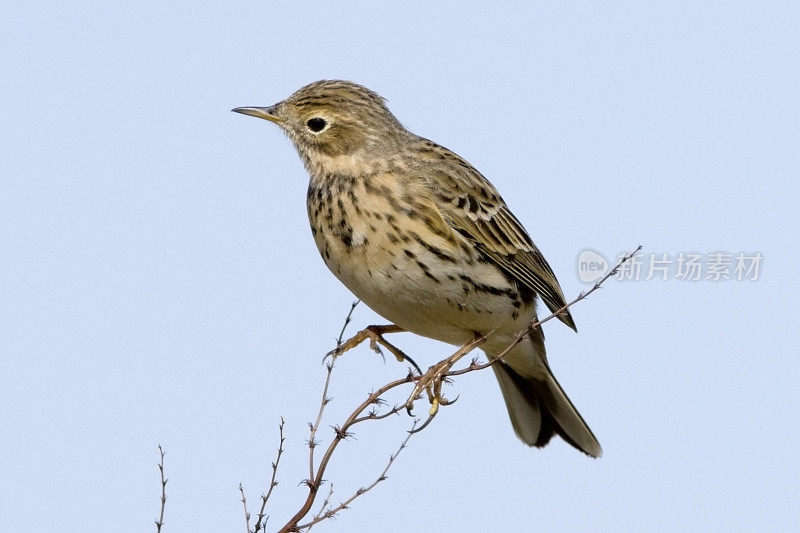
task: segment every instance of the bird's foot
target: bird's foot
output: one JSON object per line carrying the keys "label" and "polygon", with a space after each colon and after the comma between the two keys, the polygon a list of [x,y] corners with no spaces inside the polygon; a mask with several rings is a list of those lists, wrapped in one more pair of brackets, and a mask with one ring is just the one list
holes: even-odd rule
{"label": "bird's foot", "polygon": [[442,384],[448,382],[448,377],[453,365],[485,340],[485,337],[476,334],[473,340],[463,346],[452,355],[429,368],[427,372],[419,377],[413,390],[406,401],[405,406],[408,413],[412,415],[413,404],[425,390],[430,404],[428,419],[420,426],[413,431],[418,432],[424,429],[438,413],[440,406],[446,406],[455,403],[458,399],[449,400],[442,395]]}
{"label": "bird's foot", "polygon": [[402,332],[407,331],[396,325],[391,324],[389,325],[372,325],[360,331],[355,335],[327,354],[325,356],[337,357],[354,348],[369,338],[370,344],[370,348],[377,353],[383,355],[380,346],[382,346],[392,353],[399,362],[407,361],[421,374],[420,368],[415,361],[401,350],[386,340],[383,336],[384,334]]}

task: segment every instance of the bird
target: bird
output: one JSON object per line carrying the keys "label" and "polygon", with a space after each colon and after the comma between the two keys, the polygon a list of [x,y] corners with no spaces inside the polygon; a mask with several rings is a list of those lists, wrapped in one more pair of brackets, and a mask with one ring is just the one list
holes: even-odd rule
{"label": "bird", "polygon": [[[269,107],[237,107],[232,111],[276,123],[292,142],[309,175],[307,206],[312,236],[326,266],[356,297],[401,330],[460,346],[481,335],[487,336],[481,348],[490,360],[496,358],[537,316],[538,299],[553,313],[567,305],[560,284],[544,256],[493,185],[467,161],[449,149],[409,131],[390,111],[384,98],[364,86],[345,80],[320,80],[304,86],[285,99]],[[543,447],[556,435],[591,458],[603,455],[601,445],[552,373],[546,355],[543,330],[537,326],[493,367],[514,431],[520,440],[531,447]],[[557,315],[561,322],[578,331],[568,308]]]}

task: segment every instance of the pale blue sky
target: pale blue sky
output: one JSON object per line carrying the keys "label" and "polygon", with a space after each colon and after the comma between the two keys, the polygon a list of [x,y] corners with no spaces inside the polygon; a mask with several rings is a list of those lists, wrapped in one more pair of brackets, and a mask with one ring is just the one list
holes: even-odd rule
{"label": "pale blue sky", "polygon": [[[158,509],[157,443],[167,450],[168,501],[165,532],[244,530],[237,485],[243,481],[253,508],[267,481],[281,415],[287,419],[287,450],[272,508],[272,527],[295,511],[305,490],[307,422],[314,416],[323,377],[320,356],[330,348],[352,297],[325,268],[311,240],[304,204],[307,177],[291,145],[273,125],[229,112],[235,106],[273,104],[308,82],[323,78],[353,79],[381,93],[404,125],[466,157],[496,185],[552,264],[568,297],[585,288],[575,269],[579,251],[589,247],[610,257],[641,242],[647,252],[759,252],[765,256],[759,281],[614,281],[574,309],[579,335],[552,321],[545,328],[553,370],[605,447],[605,457],[592,461],[558,440],[543,450],[528,449],[515,439],[491,373],[462,377],[450,391],[461,399],[412,441],[383,484],[319,531],[706,531],[787,530],[800,527],[798,351],[797,252],[800,161],[800,7],[794,2],[520,2],[492,8],[485,2],[172,2],[11,2],[0,10],[0,420],[0,531],[149,531]],[[410,423],[404,415],[358,431],[357,440],[344,444],[329,472],[337,502],[375,477]],[[331,414],[321,436],[373,388],[405,371],[362,348],[342,360],[333,383]],[[394,340],[426,366],[449,352],[445,345],[404,334]],[[354,327],[380,320],[363,306],[356,311]]]}

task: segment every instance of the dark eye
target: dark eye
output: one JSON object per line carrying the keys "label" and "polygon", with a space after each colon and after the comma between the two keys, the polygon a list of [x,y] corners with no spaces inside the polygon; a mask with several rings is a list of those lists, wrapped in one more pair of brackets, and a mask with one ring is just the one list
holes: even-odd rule
{"label": "dark eye", "polygon": [[325,120],[321,118],[315,117],[307,120],[307,127],[313,132],[317,133],[323,130],[327,124]]}

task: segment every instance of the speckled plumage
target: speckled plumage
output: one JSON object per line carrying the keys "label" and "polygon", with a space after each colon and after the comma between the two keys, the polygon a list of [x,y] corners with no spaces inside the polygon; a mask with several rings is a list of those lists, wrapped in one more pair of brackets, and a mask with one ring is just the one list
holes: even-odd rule
{"label": "speckled plumage", "polygon": [[[313,237],[328,268],[357,296],[379,314],[408,331],[460,346],[479,334],[492,333],[482,347],[490,358],[499,353],[536,315],[536,296],[553,312],[564,305],[564,297],[554,273],[517,218],[509,210],[499,193],[475,168],[450,150],[406,130],[387,108],[383,99],[372,91],[349,81],[325,80],[305,86],[285,100],[269,108],[236,108],[241,112],[277,122],[293,142],[311,177],[306,201]],[[547,364],[543,334],[538,330],[508,354],[502,364],[493,365],[517,435],[529,445],[544,446],[556,432],[581,451],[597,458],[602,452],[599,443],[559,386]],[[574,330],[574,321],[567,310],[558,317]]]}

